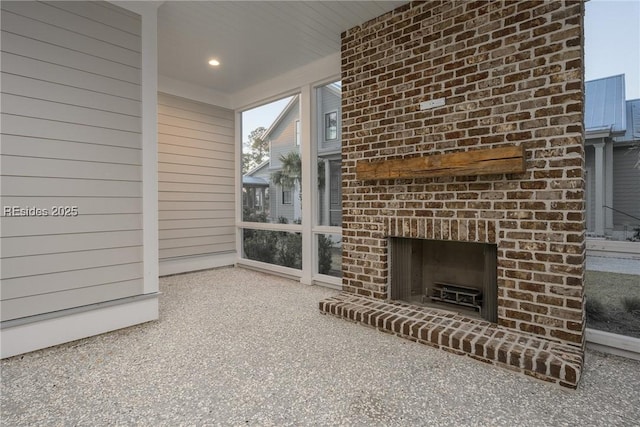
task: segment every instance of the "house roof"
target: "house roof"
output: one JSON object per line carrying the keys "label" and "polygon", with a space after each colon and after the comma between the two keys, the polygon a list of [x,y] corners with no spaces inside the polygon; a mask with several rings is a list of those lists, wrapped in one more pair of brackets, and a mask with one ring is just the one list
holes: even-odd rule
{"label": "house roof", "polygon": [[262,138],[264,141],[268,137],[284,118],[287,114],[298,101],[300,95],[296,95],[291,98],[288,104],[287,104],[267,130],[262,134]]}
{"label": "house roof", "polygon": [[615,137],[615,142],[625,142],[640,141],[640,99],[626,101],[626,120],[627,128],[625,134],[619,137]]}
{"label": "house roof", "polygon": [[267,160],[256,166],[250,170],[244,175],[246,176],[251,176],[253,175],[268,165],[269,165],[269,159],[267,159]]}
{"label": "house roof", "polygon": [[245,175],[244,175],[242,180],[243,186],[252,187],[267,187],[269,186],[269,182],[262,178]]}
{"label": "house roof", "polygon": [[625,75],[618,75],[585,82],[585,117],[584,117],[586,137],[619,136],[624,135],[627,127],[626,122],[627,116],[625,106]]}

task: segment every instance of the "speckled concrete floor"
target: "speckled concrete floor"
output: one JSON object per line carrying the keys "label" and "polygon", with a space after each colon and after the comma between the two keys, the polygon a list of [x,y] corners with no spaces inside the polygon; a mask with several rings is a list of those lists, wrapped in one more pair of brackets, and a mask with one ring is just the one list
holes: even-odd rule
{"label": "speckled concrete floor", "polygon": [[161,282],[161,320],[2,361],[1,425],[11,426],[74,425],[85,426],[124,425],[175,426],[179,425],[322,426],[345,425],[436,426],[561,426],[639,425],[640,419],[640,362],[587,352],[585,370],[578,390],[572,391],[441,351],[320,313],[316,303],[337,291],[303,285],[261,273],[239,269],[227,268],[164,278]]}

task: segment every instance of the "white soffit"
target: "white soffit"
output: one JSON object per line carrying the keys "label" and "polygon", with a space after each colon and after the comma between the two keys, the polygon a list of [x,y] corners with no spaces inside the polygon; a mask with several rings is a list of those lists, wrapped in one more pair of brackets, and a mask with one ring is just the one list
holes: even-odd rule
{"label": "white soffit", "polygon": [[[343,31],[372,19],[398,7],[407,1],[165,1],[158,10],[158,59],[160,75],[208,88],[222,93],[231,94],[340,51],[340,36]],[[219,59],[221,66],[213,68],[206,63],[212,58]]]}

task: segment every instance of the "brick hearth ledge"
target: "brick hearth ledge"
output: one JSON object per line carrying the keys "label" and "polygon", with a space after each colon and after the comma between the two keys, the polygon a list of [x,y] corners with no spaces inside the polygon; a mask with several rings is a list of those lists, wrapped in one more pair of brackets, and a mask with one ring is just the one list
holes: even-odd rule
{"label": "brick hearth ledge", "polygon": [[393,333],[401,337],[460,355],[465,355],[480,361],[504,367],[546,381],[556,383],[562,386],[575,389],[580,376],[583,358],[580,348],[550,341],[522,332],[507,330],[489,322],[468,318],[452,312],[431,308],[421,307],[399,302],[383,301],[343,292],[337,296],[326,299],[319,303],[320,311],[376,328],[382,331]]}

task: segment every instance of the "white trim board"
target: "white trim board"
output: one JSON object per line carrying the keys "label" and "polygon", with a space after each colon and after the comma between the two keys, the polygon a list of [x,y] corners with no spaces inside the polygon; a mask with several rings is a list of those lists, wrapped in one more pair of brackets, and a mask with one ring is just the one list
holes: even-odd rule
{"label": "white trim board", "polygon": [[640,360],[640,339],[588,328],[584,331],[586,335],[587,347],[595,350],[636,360]]}
{"label": "white trim board", "polygon": [[235,265],[237,258],[236,252],[230,252],[225,254],[188,257],[161,260],[159,268],[160,276],[164,276],[222,267]]}
{"label": "white trim board", "polygon": [[104,333],[151,321],[158,319],[158,294],[145,299],[76,313],[68,315],[6,328],[0,330],[1,358],[5,358]]}

